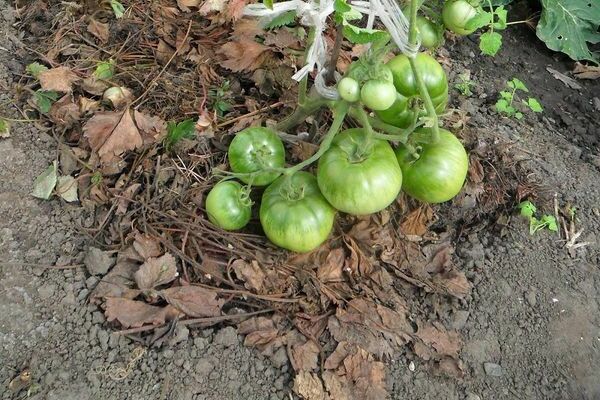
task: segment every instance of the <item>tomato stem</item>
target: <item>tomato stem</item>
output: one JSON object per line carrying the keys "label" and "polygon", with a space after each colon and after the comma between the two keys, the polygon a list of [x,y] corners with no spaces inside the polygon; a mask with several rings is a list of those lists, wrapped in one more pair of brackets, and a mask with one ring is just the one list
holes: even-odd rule
{"label": "tomato stem", "polygon": [[[308,74],[306,74],[300,82],[298,90],[298,105],[302,105],[306,102],[308,89]],[[307,60],[308,56],[308,52],[311,46],[314,41],[315,33],[315,28],[311,27],[308,34],[305,53],[304,52],[303,63],[305,64]]]}
{"label": "tomato stem", "polygon": [[307,117],[313,114],[321,108],[328,104],[329,101],[325,99],[316,92],[316,90],[311,90],[307,98],[301,103],[299,103],[294,112],[278,123],[275,127],[276,130],[286,132],[289,130],[305,121]]}
{"label": "tomato stem", "polygon": [[328,131],[325,135],[321,144],[317,152],[309,158],[302,162],[292,167],[286,169],[284,173],[287,175],[291,175],[301,170],[319,159],[329,148],[335,136],[339,131],[348,112],[349,104],[344,101],[338,101],[334,109],[334,119]]}
{"label": "tomato stem", "polygon": [[[417,67],[415,57],[409,57],[409,61],[418,86],[420,95],[424,102],[428,115],[432,121],[433,125],[431,130],[432,134],[432,143],[436,143],[439,139],[440,135],[439,130],[439,120],[434,106],[422,76],[421,72]],[[417,44],[417,25],[416,27],[417,14],[419,7],[419,0],[411,0],[410,15],[409,40],[411,44]]]}

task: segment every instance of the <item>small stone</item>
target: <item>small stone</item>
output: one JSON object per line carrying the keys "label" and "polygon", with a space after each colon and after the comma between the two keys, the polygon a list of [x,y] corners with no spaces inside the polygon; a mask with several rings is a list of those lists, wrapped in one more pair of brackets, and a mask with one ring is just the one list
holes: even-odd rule
{"label": "small stone", "polygon": [[197,363],[195,367],[195,371],[196,373],[195,377],[198,382],[202,382],[213,370],[213,365],[210,360],[206,358],[201,358]]}
{"label": "small stone", "polygon": [[174,351],[170,349],[166,349],[168,350],[163,351],[162,355],[164,356],[162,357],[169,359],[173,357],[174,355]]}
{"label": "small stone", "polygon": [[479,396],[476,394],[469,392],[466,395],[466,400],[481,400],[480,396]]}
{"label": "small stone", "polygon": [[410,361],[409,365],[408,366],[409,371],[414,372],[416,368],[415,365],[414,361]]}
{"label": "small stone", "polygon": [[177,344],[187,340],[188,339],[189,331],[187,327],[183,325],[178,325],[175,330],[175,331],[173,335],[169,340],[169,342],[168,342],[170,346],[174,346]]}
{"label": "small stone", "polygon": [[230,347],[238,344],[238,338],[236,329],[232,327],[226,327],[215,334],[214,343],[222,345],[226,347]]}
{"label": "small stone", "polygon": [[281,347],[270,357],[271,361],[275,367],[280,368],[286,364],[288,360],[287,353],[284,347]]}
{"label": "small stone", "polygon": [[464,310],[460,310],[455,313],[454,314],[452,324],[452,328],[458,330],[462,329],[465,325],[469,316],[470,312]]}
{"label": "small stone", "polygon": [[108,345],[109,335],[107,331],[103,330],[99,330],[97,335],[98,337],[99,344],[103,351],[107,351],[108,349]]}
{"label": "small stone", "polygon": [[86,287],[90,290],[94,289],[98,283],[99,282],[99,278],[95,276],[91,275],[86,281]]}
{"label": "small stone", "polygon": [[36,290],[38,290],[38,294],[42,300],[48,299],[53,296],[56,290],[56,285],[49,283],[48,283],[41,286]]}
{"label": "small stone", "polygon": [[534,307],[536,304],[537,300],[535,291],[531,290],[525,293],[525,298],[528,304],[532,307]]}
{"label": "small stone", "polygon": [[503,371],[501,366],[499,364],[487,362],[485,363],[484,364],[484,370],[486,374],[490,376],[499,377],[503,375]]}
{"label": "small stone", "polygon": [[107,273],[110,268],[114,265],[115,261],[115,257],[111,256],[111,252],[103,251],[94,247],[89,247],[89,248],[84,260],[84,263],[88,271],[92,275],[103,275]]}
{"label": "small stone", "polygon": [[92,323],[95,324],[101,324],[103,323],[105,319],[103,313],[99,311],[96,311],[92,313]]}
{"label": "small stone", "polygon": [[209,343],[208,339],[207,339],[203,337],[196,337],[193,342],[195,347],[199,350],[204,350],[207,346]]}

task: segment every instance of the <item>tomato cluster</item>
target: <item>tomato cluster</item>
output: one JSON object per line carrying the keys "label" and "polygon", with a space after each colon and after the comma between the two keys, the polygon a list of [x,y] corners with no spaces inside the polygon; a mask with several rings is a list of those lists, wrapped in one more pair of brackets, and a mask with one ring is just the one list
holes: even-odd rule
{"label": "tomato cluster", "polygon": [[[211,222],[227,231],[241,229],[249,222],[252,212],[251,187],[265,187],[260,204],[259,217],[265,235],[276,245],[295,252],[309,252],[321,244],[330,236],[337,210],[352,215],[365,215],[381,211],[392,203],[401,191],[423,202],[438,203],[450,200],[458,194],[465,182],[468,166],[468,156],[462,144],[452,133],[444,129],[426,128],[428,119],[437,128],[436,115],[445,111],[448,100],[448,81],[444,70],[437,60],[427,53],[420,53],[413,59],[401,54],[382,64],[381,55],[363,58],[353,63],[337,85],[340,100],[328,104],[344,105],[344,117],[348,109],[358,111],[353,116],[362,127],[337,132],[342,123],[332,122],[332,136],[327,135],[314,158],[295,167],[285,168],[285,147],[275,131],[262,127],[250,127],[238,133],[229,145],[228,156],[232,176],[242,181],[246,186],[232,180],[224,180],[213,187],[206,198],[206,211]],[[470,34],[469,22],[477,12],[469,0],[447,0],[441,16],[447,28],[458,34]],[[419,16],[416,22],[422,45],[428,49],[440,45],[441,31],[429,19]],[[406,135],[380,135],[372,126],[389,127]],[[300,170],[310,162],[318,160],[316,175]],[[395,150],[388,141],[398,143]],[[373,112],[369,117],[363,106]]]}

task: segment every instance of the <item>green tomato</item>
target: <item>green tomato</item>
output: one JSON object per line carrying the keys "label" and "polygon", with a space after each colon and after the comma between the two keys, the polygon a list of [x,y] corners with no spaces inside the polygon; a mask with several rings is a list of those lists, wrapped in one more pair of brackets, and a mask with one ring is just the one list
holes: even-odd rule
{"label": "green tomato", "polygon": [[[230,165],[233,172],[240,173],[250,173],[259,172],[269,168],[282,168],[285,163],[285,150],[282,142],[276,133],[267,128],[261,127],[249,127],[238,133],[234,138],[229,146],[228,155]],[[240,178],[244,183],[251,184],[255,186],[264,186],[274,181],[279,175],[279,173],[273,172],[260,172],[252,180],[248,175]]]}
{"label": "green tomato", "polygon": [[282,176],[270,185],[264,192],[260,209],[260,220],[266,236],[276,245],[292,251],[302,253],[311,251],[321,245],[328,237],[332,229],[336,211],[327,201],[320,192],[316,178],[308,172],[298,172],[290,177]]}
{"label": "green tomato", "polygon": [[340,97],[344,100],[351,103],[358,101],[360,98],[360,87],[357,81],[350,77],[346,77],[341,79],[337,86]]}
{"label": "green tomato", "polygon": [[384,80],[372,79],[366,82],[361,89],[360,97],[363,104],[367,107],[373,110],[386,110],[393,104],[396,98],[396,91],[394,85],[390,82]]}
{"label": "green tomato", "polygon": [[[420,97],[417,83],[409,61],[408,57],[404,55],[398,55],[388,62],[388,66],[392,71],[395,88],[400,95],[392,106],[386,110],[376,112],[377,116],[383,121],[389,124],[403,128],[408,128],[414,117],[413,111],[409,109],[408,99],[412,97]],[[439,114],[443,113],[446,107],[448,99],[448,86],[446,74],[441,65],[433,57],[426,53],[419,53],[415,60],[416,66],[420,71],[427,89],[437,113]]]}
{"label": "green tomato", "polygon": [[397,149],[396,153],[404,178],[403,191],[415,198],[427,203],[440,203],[450,200],[459,193],[465,181],[468,168],[468,156],[462,144],[453,134],[446,130],[440,128],[440,140],[434,144],[422,144],[419,158],[415,160],[413,156],[402,146]]}
{"label": "green tomato", "polygon": [[425,17],[421,16],[417,16],[417,29],[419,33],[421,38],[421,42],[422,46],[428,49],[434,48],[438,47],[441,43],[441,33],[437,25]]}
{"label": "green tomato", "polygon": [[217,226],[225,230],[235,230],[240,229],[247,225],[250,219],[252,202],[249,198],[249,191],[236,181],[222,181],[214,186],[209,193],[206,199],[206,211],[211,222]]}
{"label": "green tomato", "polygon": [[476,29],[465,29],[469,21],[479,13],[476,8],[471,5],[467,0],[447,0],[442,11],[442,18],[445,26],[451,31],[459,35],[467,35],[473,33]]}
{"label": "green tomato", "polygon": [[365,215],[380,211],[392,203],[399,193],[402,183],[402,174],[393,151],[391,147],[387,141],[375,139],[368,143],[366,133],[361,129],[349,129],[337,135],[331,146],[319,160],[317,175],[319,187],[327,200],[338,210],[355,215]]}

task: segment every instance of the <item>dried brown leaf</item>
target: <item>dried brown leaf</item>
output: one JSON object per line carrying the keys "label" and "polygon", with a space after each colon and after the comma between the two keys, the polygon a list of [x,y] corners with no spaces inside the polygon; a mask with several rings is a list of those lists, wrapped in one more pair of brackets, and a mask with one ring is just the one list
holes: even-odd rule
{"label": "dried brown leaf", "polygon": [[255,317],[242,322],[238,326],[238,332],[242,335],[246,335],[244,342],[244,345],[248,347],[255,347],[265,355],[272,355],[280,347],[286,343],[286,339],[285,335],[280,333],[280,329],[277,326],[281,318],[276,315],[272,317]]}
{"label": "dried brown leaf", "polygon": [[108,298],[106,301],[105,313],[107,321],[111,322],[116,320],[121,324],[123,328],[135,327],[139,327],[146,324],[160,325],[174,318],[179,315],[178,311],[171,306],[163,307],[152,306],[144,302],[120,298]]}
{"label": "dried brown leaf", "polygon": [[290,353],[290,361],[295,371],[312,371],[317,369],[318,367],[319,348],[315,342],[311,340],[309,340],[302,344],[295,344],[291,346]]}
{"label": "dried brown leaf", "polygon": [[248,0],[228,0],[226,11],[226,15],[229,21],[236,21],[242,17],[245,5],[246,5]]}
{"label": "dried brown leaf", "polygon": [[158,286],[166,284],[173,281],[178,275],[175,258],[170,253],[166,253],[162,256],[157,258],[149,258],[139,269],[135,274],[135,280],[139,289],[145,290],[152,289]]}
{"label": "dried brown leaf", "polygon": [[116,157],[129,150],[133,150],[142,146],[143,140],[134,122],[129,109],[122,112],[108,112],[96,113],[91,119],[86,122],[83,129],[85,138],[87,137],[93,150],[98,153],[102,162],[107,163],[114,161]]}
{"label": "dried brown leaf", "polygon": [[322,378],[325,384],[325,386],[332,400],[357,400],[352,392],[352,388],[350,384],[345,376],[340,376],[330,371],[324,371]]}
{"label": "dried brown leaf", "polygon": [[284,50],[292,48],[297,47],[299,43],[298,37],[294,35],[291,31],[280,29],[282,30],[278,30],[272,31],[265,35],[265,39],[264,44],[267,46],[274,46],[280,50]]}
{"label": "dried brown leaf", "polygon": [[233,261],[231,266],[238,278],[239,278],[245,282],[245,287],[258,293],[264,292],[264,287],[266,275],[262,270],[256,259],[250,262],[240,259]]}
{"label": "dried brown leaf", "polygon": [[320,281],[324,283],[333,282],[340,282],[344,281],[342,269],[344,265],[345,257],[344,251],[341,247],[333,250],[328,254],[326,259],[324,263],[319,266],[317,270],[317,276]]}
{"label": "dried brown leaf", "polygon": [[202,317],[212,317],[221,315],[221,310],[226,301],[222,299],[218,299],[215,291],[196,286],[180,286],[162,290],[161,294],[167,302],[188,316],[197,318]]}
{"label": "dried brown leaf", "polygon": [[167,64],[167,63],[175,53],[176,49],[161,38],[158,43],[156,51],[156,59],[163,65]]}
{"label": "dried brown leaf", "polygon": [[464,378],[465,373],[464,366],[461,360],[456,359],[451,357],[445,357],[438,361],[434,363],[434,371],[438,374],[451,377],[458,379]]}
{"label": "dried brown leaf", "polygon": [[164,120],[157,116],[150,116],[135,109],[134,114],[135,122],[141,135],[144,144],[149,144],[157,142],[163,139],[167,132],[167,125]]}
{"label": "dried brown leaf", "polygon": [[296,375],[294,379],[293,391],[304,400],[330,400],[329,395],[325,391],[323,384],[317,374],[304,371],[302,371]]}
{"label": "dried brown leaf", "polygon": [[79,121],[81,116],[80,107],[74,103],[70,94],[67,94],[60,99],[54,103],[52,105],[49,112],[50,117],[54,123],[62,126],[68,128],[72,127],[75,122]]}
{"label": "dried brown leaf", "polygon": [[299,141],[294,143],[291,150],[291,154],[294,159],[299,161],[303,161],[309,158],[315,154],[319,147],[318,145],[308,142],[303,141]]}
{"label": "dried brown leaf", "polygon": [[457,358],[462,345],[462,343],[458,332],[454,331],[447,331],[444,327],[439,324],[434,325],[430,323],[423,324],[419,322],[416,335],[421,341],[426,346],[432,351],[432,355],[437,359],[446,356]]}
{"label": "dried brown leaf", "polygon": [[229,41],[222,46],[218,52],[219,54],[223,55],[224,59],[221,63],[222,67],[229,69],[234,72],[246,71],[251,72],[259,68],[262,64],[264,60],[263,54],[269,49],[269,47],[251,40],[245,39],[241,39],[238,41]]}
{"label": "dried brown leaf", "polygon": [[96,286],[92,292],[90,298],[90,302],[97,303],[106,298],[113,297],[131,299],[135,298],[141,292],[138,290],[133,288],[135,283],[134,276],[135,272],[139,269],[138,264],[127,260],[119,260],[116,264],[102,279]]}
{"label": "dried brown leaf", "polygon": [[189,12],[190,11],[189,7],[198,7],[198,6],[202,0],[177,0],[177,4],[180,9],[185,12]]}
{"label": "dried brown leaf", "polygon": [[159,241],[154,237],[148,234],[143,234],[139,232],[136,232],[134,238],[133,246],[135,250],[139,253],[143,260],[148,259],[152,257],[159,257],[162,253]]}
{"label": "dried brown leaf", "polygon": [[69,69],[69,68],[61,66],[44,71],[39,74],[38,77],[41,86],[43,90],[69,93],[72,91],[72,87],[75,82],[79,80],[78,76]]}
{"label": "dried brown leaf", "polygon": [[91,18],[87,26],[87,31],[98,39],[103,43],[107,42],[109,38],[109,27],[108,23],[103,23],[96,20],[96,19]]}
{"label": "dried brown leaf", "polygon": [[253,39],[257,36],[264,34],[264,30],[261,25],[258,19],[254,18],[246,18],[238,21],[234,24],[232,33],[232,37],[238,39]]}
{"label": "dried brown leaf", "polygon": [[408,214],[401,224],[400,229],[402,233],[406,235],[423,236],[427,231],[428,226],[431,221],[433,217],[433,209],[429,205],[425,204],[420,206]]}
{"label": "dried brown leaf", "polygon": [[129,204],[131,203],[135,195],[142,185],[139,183],[133,183],[124,190],[122,192],[119,196],[117,200],[117,206],[116,215],[125,215],[128,209]]}
{"label": "dried brown leaf", "polygon": [[574,75],[579,79],[589,79],[591,80],[600,78],[600,66],[587,65],[577,62],[573,71]]}
{"label": "dried brown leaf", "polygon": [[353,383],[352,392],[357,399],[372,400],[380,400],[388,398],[389,396],[385,387],[385,365],[381,362],[375,361],[372,355],[366,352],[364,349],[358,348],[356,352],[348,356],[343,362],[346,377],[348,381]]}

